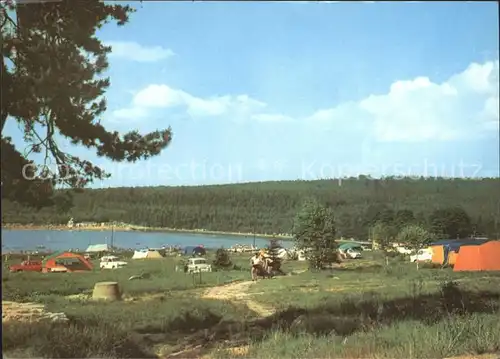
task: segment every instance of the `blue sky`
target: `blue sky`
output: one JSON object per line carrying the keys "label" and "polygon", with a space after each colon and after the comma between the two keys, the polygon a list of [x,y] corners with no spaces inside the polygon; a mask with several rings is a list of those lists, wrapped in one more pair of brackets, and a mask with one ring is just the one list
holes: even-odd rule
{"label": "blue sky", "polygon": [[415,175],[464,177],[499,176],[499,121],[498,4],[466,2],[406,3],[320,3],[304,2],[159,2],[131,3],[137,9],[126,26],[119,28],[111,24],[102,28],[98,36],[113,47],[109,72],[112,84],[107,94],[108,110],[102,121],[111,129],[149,131],[171,125],[174,133],[172,145],[156,158],[134,164],[114,164],[82,149],[71,149],[74,153],[94,159],[113,174],[112,178],[94,186],[189,185],[274,180],[329,178],[362,174],[381,175]]}

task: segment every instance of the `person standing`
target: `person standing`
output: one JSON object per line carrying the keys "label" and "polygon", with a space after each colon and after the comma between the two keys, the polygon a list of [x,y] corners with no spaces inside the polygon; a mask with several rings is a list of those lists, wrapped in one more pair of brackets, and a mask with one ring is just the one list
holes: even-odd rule
{"label": "person standing", "polygon": [[251,271],[252,281],[255,281],[262,267],[262,263],[260,254],[258,252],[253,256],[252,256],[250,260],[251,264]]}

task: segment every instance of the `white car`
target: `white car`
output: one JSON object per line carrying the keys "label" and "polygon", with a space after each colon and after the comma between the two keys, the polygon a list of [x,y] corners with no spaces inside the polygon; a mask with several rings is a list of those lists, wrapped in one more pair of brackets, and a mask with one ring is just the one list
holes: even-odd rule
{"label": "white car", "polygon": [[102,269],[112,269],[121,268],[127,265],[129,263],[122,261],[120,261],[118,257],[114,256],[105,256],[101,258],[100,267]]}
{"label": "white car", "polygon": [[346,254],[348,258],[353,259],[358,259],[362,258],[361,252],[352,248],[350,248],[346,250],[345,253]]}
{"label": "white car", "polygon": [[412,250],[402,246],[395,246],[395,250],[399,253],[404,255],[408,255],[412,253]]}
{"label": "white car", "polygon": [[421,262],[432,261],[432,251],[429,249],[421,249],[415,254],[410,256],[410,262]]}
{"label": "white car", "polygon": [[190,258],[188,259],[187,268],[187,272],[190,273],[208,272],[212,272],[212,265],[208,264],[206,259],[204,258]]}

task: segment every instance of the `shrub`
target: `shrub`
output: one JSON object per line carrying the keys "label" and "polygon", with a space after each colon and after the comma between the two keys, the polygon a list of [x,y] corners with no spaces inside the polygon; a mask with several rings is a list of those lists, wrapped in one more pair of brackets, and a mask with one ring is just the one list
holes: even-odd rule
{"label": "shrub", "polygon": [[226,269],[232,267],[233,265],[230,257],[228,251],[223,248],[219,248],[216,252],[214,262],[213,260],[213,265],[217,268],[222,268]]}

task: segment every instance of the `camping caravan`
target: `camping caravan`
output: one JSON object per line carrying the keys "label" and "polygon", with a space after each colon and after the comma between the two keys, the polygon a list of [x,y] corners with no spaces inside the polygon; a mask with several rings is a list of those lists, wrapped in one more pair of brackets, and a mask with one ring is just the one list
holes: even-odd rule
{"label": "camping caravan", "polygon": [[78,254],[69,252],[60,252],[52,255],[46,258],[43,262],[43,267],[42,271],[46,273],[49,272],[76,272],[91,271],[93,268],[92,264],[88,261],[82,256]]}
{"label": "camping caravan", "polygon": [[147,250],[143,250],[135,251],[133,256],[132,259],[159,259],[163,258],[160,253],[156,250],[155,250],[145,249]]}
{"label": "camping caravan", "polygon": [[454,271],[500,271],[500,240],[489,241],[479,245],[463,245],[460,249],[454,268]]}

